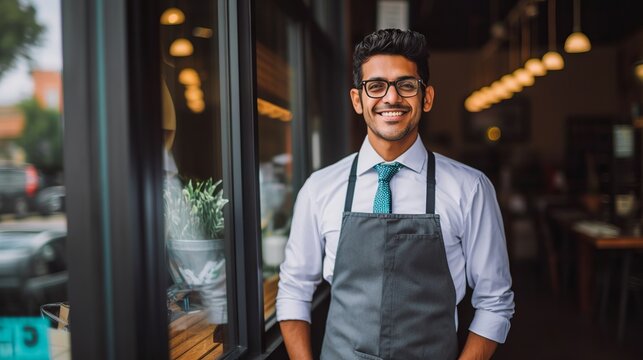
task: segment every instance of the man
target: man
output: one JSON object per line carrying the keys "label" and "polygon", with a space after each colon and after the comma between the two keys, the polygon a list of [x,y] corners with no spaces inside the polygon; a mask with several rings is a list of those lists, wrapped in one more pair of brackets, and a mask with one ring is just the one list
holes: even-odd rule
{"label": "man", "polygon": [[[435,90],[429,85],[428,53],[424,37],[417,32],[388,29],[369,34],[355,49],[353,71],[355,88],[351,89],[350,94],[355,111],[363,116],[367,126],[367,135],[359,152],[313,174],[299,192],[285,259],[281,269],[277,307],[277,315],[288,352],[292,359],[312,359],[310,344],[310,306],[313,293],[323,276],[331,285],[331,300],[321,358],[329,359],[489,359],[498,344],[505,341],[514,307],[503,226],[493,186],[481,172],[425,149],[418,134],[418,126],[422,113],[431,110]],[[472,303],[476,310],[463,351],[459,355],[456,336],[457,316],[456,305],[463,299],[467,283],[473,288]]]}

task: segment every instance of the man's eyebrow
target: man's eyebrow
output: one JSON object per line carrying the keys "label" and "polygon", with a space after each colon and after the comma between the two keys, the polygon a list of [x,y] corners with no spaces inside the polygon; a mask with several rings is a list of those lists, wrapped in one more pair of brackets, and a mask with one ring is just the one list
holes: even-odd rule
{"label": "man's eyebrow", "polygon": [[[416,76],[408,75],[404,75],[402,76],[401,76],[392,81],[404,80],[409,79],[414,79],[418,78]],[[390,81],[386,78],[382,77],[371,77],[373,78],[366,79],[363,81],[379,80],[386,81]]]}

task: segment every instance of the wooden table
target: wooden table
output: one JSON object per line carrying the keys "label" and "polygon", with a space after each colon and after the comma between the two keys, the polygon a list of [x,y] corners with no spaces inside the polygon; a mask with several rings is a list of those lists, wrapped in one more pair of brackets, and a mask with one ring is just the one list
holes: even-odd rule
{"label": "wooden table", "polygon": [[[578,242],[578,290],[580,310],[585,314],[592,314],[592,287],[594,275],[594,255],[595,251],[608,250],[617,250],[621,259],[621,274],[618,325],[618,340],[622,341],[624,334],[625,318],[627,302],[627,284],[630,272],[632,257],[632,252],[637,249],[643,249],[643,236],[619,235],[610,237],[608,236],[594,235],[574,229],[572,230]],[[606,302],[605,298],[602,302]]]}
{"label": "wooden table", "polygon": [[[585,211],[574,207],[561,207],[552,209],[548,213],[546,226],[549,226],[549,221],[552,221],[554,227],[549,229],[557,233],[557,238],[547,239],[553,243],[549,245],[552,248],[557,258],[555,272],[554,285],[560,281],[562,285],[560,288],[562,294],[567,296],[567,290],[572,281],[574,257],[577,255],[573,252],[574,242],[572,230],[573,224],[580,220],[587,219],[588,215]],[[559,289],[553,286],[555,291]],[[556,240],[561,241],[556,244]],[[560,276],[557,272],[560,271]]]}

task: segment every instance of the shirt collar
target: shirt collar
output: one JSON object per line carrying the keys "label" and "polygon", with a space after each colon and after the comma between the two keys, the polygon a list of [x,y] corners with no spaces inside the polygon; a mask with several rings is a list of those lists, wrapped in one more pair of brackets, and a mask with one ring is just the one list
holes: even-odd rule
{"label": "shirt collar", "polygon": [[[427,153],[419,135],[418,135],[416,140],[410,148],[393,161],[401,163],[405,167],[419,174],[423,170],[427,157]],[[370,170],[376,165],[385,161],[373,148],[368,139],[368,137],[366,137],[360,149],[357,171],[357,175],[361,175]]]}

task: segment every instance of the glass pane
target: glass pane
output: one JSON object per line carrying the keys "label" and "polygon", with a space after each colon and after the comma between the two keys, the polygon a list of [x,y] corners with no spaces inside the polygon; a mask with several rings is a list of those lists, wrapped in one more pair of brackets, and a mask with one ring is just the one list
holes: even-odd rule
{"label": "glass pane", "polygon": [[[62,53],[60,0],[37,0],[31,1],[5,0],[0,3],[0,122],[0,359],[13,359],[18,352],[37,358],[47,359],[49,355],[62,359],[70,359],[69,307],[66,302],[68,278],[66,250],[65,188],[63,183],[62,88]],[[33,343],[27,344],[22,333],[26,327],[34,330]]]}
{"label": "glass pane", "polygon": [[290,229],[290,224],[294,199],[293,179],[294,169],[292,148],[293,140],[293,122],[301,120],[293,118],[296,88],[295,83],[294,54],[295,48],[292,22],[271,2],[256,2],[256,12],[263,15],[256,18],[256,50],[258,97],[257,101],[258,111],[260,193],[264,288],[264,316],[268,327],[272,323],[270,319],[274,318],[279,266],[283,260],[285,246]]}
{"label": "glass pane", "polygon": [[162,83],[164,147],[163,151],[165,179],[164,193],[166,237],[166,247],[170,285],[167,291],[170,359],[184,359],[219,358],[232,344],[228,324],[231,305],[227,282],[231,277],[226,275],[226,251],[230,237],[224,223],[229,195],[223,191],[221,115],[219,70],[218,15],[216,2],[182,2],[177,7],[173,1],[165,1],[166,6],[160,18],[160,48],[162,52]]}
{"label": "glass pane", "polygon": [[[307,120],[308,139],[310,146],[310,164],[313,171],[319,170],[324,164],[324,152],[328,150],[321,146],[331,144],[341,149],[337,144],[341,144],[341,139],[337,138],[342,135],[337,133],[336,128],[332,122],[336,117],[333,111],[337,111],[330,107],[321,105],[333,103],[333,101],[330,97],[331,91],[332,71],[329,57],[324,54],[324,49],[319,46],[315,46],[310,36],[307,41],[306,52],[306,62],[311,65],[307,67],[307,79],[311,80],[306,82]],[[324,129],[331,130],[324,134]],[[332,137],[327,135],[328,133],[332,134]]]}

